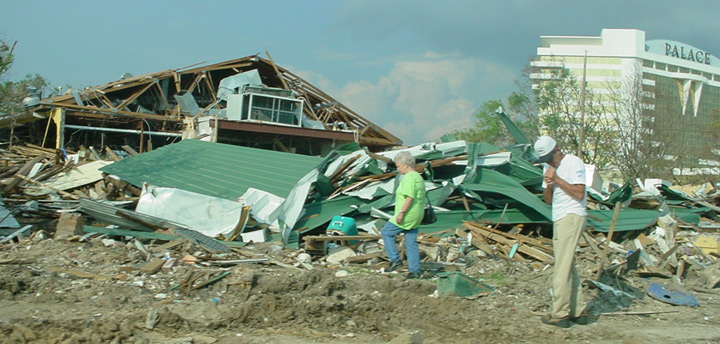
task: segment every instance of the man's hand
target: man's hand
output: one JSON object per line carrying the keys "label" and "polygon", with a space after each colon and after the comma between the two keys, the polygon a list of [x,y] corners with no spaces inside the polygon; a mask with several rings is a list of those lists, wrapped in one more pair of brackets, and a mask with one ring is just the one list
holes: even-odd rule
{"label": "man's hand", "polygon": [[554,185],[556,176],[556,169],[553,167],[548,167],[544,175],[544,180],[545,184],[549,187]]}

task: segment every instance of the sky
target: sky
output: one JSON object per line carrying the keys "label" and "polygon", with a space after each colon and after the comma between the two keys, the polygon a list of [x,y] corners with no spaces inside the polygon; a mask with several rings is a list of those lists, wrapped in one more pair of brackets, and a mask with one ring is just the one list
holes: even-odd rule
{"label": "sky", "polygon": [[474,125],[473,114],[485,101],[505,98],[518,89],[516,82],[524,68],[535,55],[542,35],[599,36],[603,28],[639,29],[645,31],[647,40],[664,39],[682,42],[719,57],[720,1],[649,0],[645,1],[475,0],[426,1],[422,0],[369,1],[269,0],[202,1],[164,0],[142,1],[74,1],[0,0],[0,38],[9,44],[16,41],[15,62],[5,79],[16,81],[28,74],[40,74],[54,86],[81,88],[117,81],[124,72],[139,75],[201,63],[210,64],[268,51],[276,63],[298,75],[410,145],[434,140],[445,134]]}

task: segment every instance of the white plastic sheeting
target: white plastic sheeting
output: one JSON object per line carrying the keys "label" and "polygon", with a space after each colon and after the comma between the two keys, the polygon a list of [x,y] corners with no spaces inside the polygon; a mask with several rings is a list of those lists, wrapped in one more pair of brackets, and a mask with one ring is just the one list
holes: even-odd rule
{"label": "white plastic sheeting", "polygon": [[[340,178],[341,179],[354,174],[368,163],[374,159],[367,154],[364,150],[358,150],[353,152],[339,157],[332,161],[327,167],[324,175],[328,177],[335,173],[338,169],[340,167],[348,161],[358,155],[361,155],[358,159],[353,162]],[[385,168],[382,165],[381,168]]]}
{"label": "white plastic sheeting", "polygon": [[298,181],[282,205],[278,219],[278,228],[282,233],[283,241],[287,242],[290,236],[290,232],[299,218],[303,210],[306,198],[312,185],[317,179],[320,174],[317,168],[311,171]]}
{"label": "white plastic sheeting", "polygon": [[143,188],[136,210],[140,213],[153,216],[181,224],[210,237],[215,237],[220,234],[229,235],[236,229],[240,222],[242,214],[243,203],[204,195],[179,189],[153,186],[145,184]]}
{"label": "white plastic sheeting", "polygon": [[251,213],[254,219],[258,222],[270,225],[276,221],[280,213],[280,208],[285,199],[264,191],[252,188],[248,188],[247,191],[238,199],[243,203],[251,205]]}

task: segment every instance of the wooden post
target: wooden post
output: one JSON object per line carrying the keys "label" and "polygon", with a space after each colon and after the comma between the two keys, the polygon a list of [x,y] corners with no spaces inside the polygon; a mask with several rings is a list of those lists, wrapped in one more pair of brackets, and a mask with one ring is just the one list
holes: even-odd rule
{"label": "wooden post", "polygon": [[616,202],[611,224],[605,246],[596,278],[596,280],[599,280],[602,274],[604,267],[605,262],[607,259],[607,255],[614,231],[616,223],[619,213],[621,205],[621,202]]}
{"label": "wooden post", "polygon": [[582,161],[583,157],[584,135],[585,102],[586,76],[587,55],[587,51],[585,51],[583,70],[582,84],[581,86],[580,103],[581,108],[580,113],[580,126],[578,148],[578,153],[577,155]]}

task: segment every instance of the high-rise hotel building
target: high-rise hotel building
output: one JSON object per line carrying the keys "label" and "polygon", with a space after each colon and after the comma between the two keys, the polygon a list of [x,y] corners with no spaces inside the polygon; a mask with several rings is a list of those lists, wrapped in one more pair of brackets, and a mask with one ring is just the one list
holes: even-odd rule
{"label": "high-rise hotel building", "polygon": [[656,126],[667,126],[663,132],[677,135],[685,148],[698,147],[688,158],[703,165],[715,163],[702,156],[700,148],[714,145],[715,153],[720,153],[720,142],[716,142],[720,115],[720,56],[713,55],[708,50],[675,41],[663,39],[646,41],[644,31],[632,29],[603,29],[600,36],[541,36],[541,43],[537,50],[537,56],[531,63],[531,77],[534,87],[551,78],[553,69],[564,68],[581,81],[586,55],[586,88],[597,95],[610,94],[613,88],[619,89],[623,82],[641,77],[644,107],[652,117]]}

